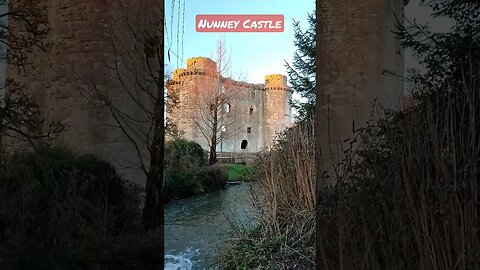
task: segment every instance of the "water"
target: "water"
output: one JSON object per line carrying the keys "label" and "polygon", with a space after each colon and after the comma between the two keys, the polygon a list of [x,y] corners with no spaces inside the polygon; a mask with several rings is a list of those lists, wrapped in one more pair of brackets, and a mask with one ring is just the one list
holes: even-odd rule
{"label": "water", "polygon": [[213,265],[212,260],[219,249],[225,246],[225,241],[229,236],[229,232],[231,229],[230,221],[247,225],[251,224],[253,212],[249,202],[248,184],[242,182],[242,184],[230,187],[225,190],[170,203],[165,209],[165,269],[170,270],[194,270],[213,269]]}

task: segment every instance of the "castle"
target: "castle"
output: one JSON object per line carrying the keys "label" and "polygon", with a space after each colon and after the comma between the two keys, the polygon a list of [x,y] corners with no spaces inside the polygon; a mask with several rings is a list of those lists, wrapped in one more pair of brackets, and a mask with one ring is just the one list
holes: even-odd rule
{"label": "castle", "polygon": [[[135,108],[107,76],[101,76],[105,69],[105,64],[111,65],[116,58],[105,37],[110,35],[112,27],[120,29],[117,33],[128,33],[127,22],[139,27],[147,22],[140,19],[153,19],[157,13],[144,16],[154,10],[164,9],[154,1],[120,1],[106,0],[64,1],[43,0],[32,3],[47,14],[49,32],[45,39],[51,50],[27,52],[32,64],[21,69],[9,64],[3,77],[25,85],[26,93],[35,97],[46,126],[52,121],[61,120],[69,127],[55,142],[79,153],[89,153],[111,162],[129,179],[143,185],[145,180],[136,150],[115,126],[108,110],[89,103],[77,90],[84,82],[86,72],[97,74],[102,85],[109,88],[123,108]],[[383,75],[383,70],[390,70],[398,74],[403,74],[403,52],[392,33],[397,18],[402,18],[407,1],[390,0],[386,1],[325,0],[317,2],[318,37],[317,50],[317,110],[316,129],[318,150],[326,157],[333,156],[328,145],[332,142],[335,149],[340,149],[339,145],[369,118],[371,102],[375,100],[392,108],[399,108],[403,84],[401,80]],[[267,146],[276,132],[289,124],[290,110],[287,106],[291,93],[286,85],[285,78],[279,75],[267,76],[264,86],[226,80],[228,86],[240,89],[241,94],[228,110],[240,113],[239,133],[221,142],[217,149],[223,151],[235,151],[243,140],[248,140],[246,151],[257,151]],[[212,81],[210,71],[215,68],[215,62],[205,58],[193,58],[188,61],[187,68],[176,71],[168,89],[179,94],[179,106],[185,108],[187,113],[198,94],[194,90],[204,82]],[[176,117],[180,129],[185,128],[184,136],[188,138],[201,137],[187,120]],[[9,31],[22,31],[13,18],[9,17]],[[4,138],[4,149],[14,148],[8,138]],[[22,0],[10,0],[9,6],[23,4]],[[180,91],[189,82],[197,87],[189,86]],[[134,18],[127,21],[124,13]],[[143,12],[141,4],[149,6]],[[130,36],[127,40],[136,41]],[[228,133],[231,128],[225,127]],[[250,108],[254,109],[250,116]],[[175,117],[175,111],[170,116]],[[135,113],[141,115],[141,111]]]}
{"label": "castle", "polygon": [[[167,82],[167,90],[170,97],[174,97],[176,102],[167,102],[167,116],[181,133],[181,137],[198,142],[204,149],[209,150],[211,145],[211,136],[218,135],[216,152],[257,152],[272,145],[277,134],[292,125],[292,110],[290,104],[293,91],[287,84],[287,78],[279,74],[266,75],[264,84],[251,84],[222,77],[217,70],[217,63],[206,57],[195,57],[187,60],[187,67],[183,69],[176,69],[173,73],[173,78]],[[205,111],[211,109],[204,105],[221,96],[224,97],[224,103],[217,113],[218,123],[212,126],[208,119],[197,117]],[[242,150],[242,141],[245,146]],[[214,130],[218,133],[213,135]]]}

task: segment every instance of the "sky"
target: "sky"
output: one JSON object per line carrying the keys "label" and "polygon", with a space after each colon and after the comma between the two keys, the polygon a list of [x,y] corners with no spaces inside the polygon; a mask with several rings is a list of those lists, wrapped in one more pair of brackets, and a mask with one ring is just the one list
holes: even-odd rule
{"label": "sky", "polygon": [[[236,76],[250,83],[264,83],[264,76],[270,74],[281,74],[286,75],[285,61],[291,62],[295,48],[294,44],[293,19],[300,21],[303,30],[308,27],[307,14],[315,11],[315,0],[244,0],[240,1],[226,0],[165,0],[165,18],[166,22],[165,29],[165,56],[166,72],[172,72],[176,67],[185,68],[187,58],[201,56],[215,59],[216,41],[223,36],[227,48],[230,52],[231,73]],[[278,33],[211,33],[195,32],[195,16],[199,14],[279,14],[284,15],[285,23],[285,31]],[[170,48],[170,62],[167,54]],[[183,16],[183,7],[185,3],[185,12]],[[184,24],[184,33],[181,32]]]}

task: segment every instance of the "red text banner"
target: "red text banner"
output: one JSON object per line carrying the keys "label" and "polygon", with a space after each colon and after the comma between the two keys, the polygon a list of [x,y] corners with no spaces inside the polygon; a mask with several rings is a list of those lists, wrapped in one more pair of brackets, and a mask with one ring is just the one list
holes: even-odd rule
{"label": "red text banner", "polygon": [[217,15],[209,14],[207,15],[196,15],[196,31],[199,32],[284,32],[284,15],[257,15],[259,14],[251,15]]}

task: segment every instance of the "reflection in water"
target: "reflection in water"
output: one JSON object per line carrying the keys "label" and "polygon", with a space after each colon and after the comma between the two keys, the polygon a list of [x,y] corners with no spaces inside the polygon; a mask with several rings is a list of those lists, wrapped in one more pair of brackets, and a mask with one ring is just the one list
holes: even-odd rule
{"label": "reflection in water", "polygon": [[217,250],[223,246],[225,240],[228,236],[230,225],[229,221],[240,222],[247,225],[250,224],[253,217],[252,209],[249,202],[249,184],[240,184],[242,185],[232,186],[225,190],[204,195],[173,202],[165,207],[165,258],[166,262],[165,269],[185,270],[194,269],[212,269],[212,260]]}

